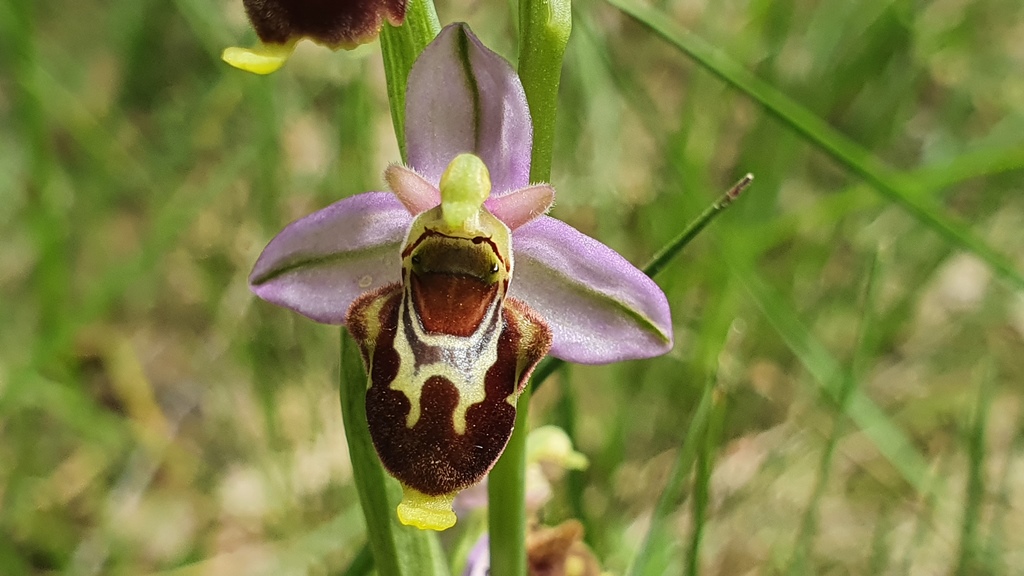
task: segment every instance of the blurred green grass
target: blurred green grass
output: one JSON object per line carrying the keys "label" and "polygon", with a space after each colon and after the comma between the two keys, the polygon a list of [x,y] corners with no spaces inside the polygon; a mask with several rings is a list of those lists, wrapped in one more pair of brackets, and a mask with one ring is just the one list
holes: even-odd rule
{"label": "blurred green grass", "polygon": [[[0,5],[0,416],[0,572],[7,574],[341,574],[363,545],[362,525],[337,408],[337,333],[252,299],[244,280],[262,246],[283,224],[341,197],[379,187],[384,166],[397,158],[376,44],[338,55],[303,44],[285,70],[267,79],[244,75],[218,62],[222,46],[254,41],[238,2],[106,3],[14,0]],[[570,428],[593,466],[566,478],[542,520],[583,519],[589,543],[612,573],[913,573],[1012,574],[1024,568],[1024,437],[1020,427],[1024,378],[1024,301],[1019,290],[938,227],[891,201],[821,148],[614,7],[594,0],[580,0],[565,66],[553,176],[559,195],[555,214],[642,264],[741,174],[754,172],[755,185],[658,278],[673,306],[677,345],[665,358],[604,367],[569,367],[539,391],[530,417]],[[1024,270],[1024,49],[1024,7],[1014,0],[907,2],[661,1],[650,5],[871,153],[914,205],[925,206],[1006,258],[1011,274]],[[485,41],[513,57],[513,13],[493,5],[445,2],[438,5],[442,21],[467,19]]]}

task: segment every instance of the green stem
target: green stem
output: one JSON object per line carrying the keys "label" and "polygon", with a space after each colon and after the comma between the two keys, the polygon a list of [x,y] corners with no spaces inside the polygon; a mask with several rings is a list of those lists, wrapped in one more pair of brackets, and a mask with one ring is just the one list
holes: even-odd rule
{"label": "green stem", "polygon": [[[531,157],[531,181],[550,181],[558,89],[563,57],[571,29],[571,0],[519,0],[519,36],[520,54],[518,70],[530,110],[533,127],[533,141]],[[488,514],[492,576],[525,576],[527,572],[525,487],[526,465],[525,455],[530,390],[528,386],[518,400],[516,426],[503,454],[489,475],[488,486],[489,505]]]}
{"label": "green stem", "polygon": [[404,127],[405,121],[405,100],[409,73],[417,57],[439,32],[441,27],[432,0],[409,0],[404,25],[397,27],[385,23],[380,36],[390,110],[396,137],[403,161],[407,161],[407,156]]}
{"label": "green stem", "polygon": [[370,438],[365,409],[365,395],[367,378],[357,345],[348,332],[341,328],[341,375],[339,393],[344,426],[353,470],[353,476],[366,522],[368,542],[378,574],[382,576],[445,575],[449,573],[445,559],[435,533],[401,525],[397,519],[396,508],[401,498],[401,488],[396,480],[387,475],[382,466]]}
{"label": "green stem", "polygon": [[502,456],[491,471],[488,480],[488,517],[490,545],[490,576],[523,575],[527,574],[527,558],[525,546],[525,538],[527,527],[527,517],[525,507],[526,466],[525,459],[530,392],[528,387],[518,399],[515,429]]}
{"label": "green stem", "polygon": [[734,201],[753,182],[753,174],[747,174],[730,189],[709,206],[699,215],[678,235],[661,250],[655,254],[643,270],[648,276],[653,277],[660,273],[669,262],[676,257],[687,244],[691,241],[718,215]]}
{"label": "green stem", "polygon": [[533,125],[533,144],[531,160],[531,180],[538,182],[550,180],[558,90],[564,53],[571,30],[571,0],[520,0],[519,11],[519,38],[520,52],[518,70],[526,95]]}

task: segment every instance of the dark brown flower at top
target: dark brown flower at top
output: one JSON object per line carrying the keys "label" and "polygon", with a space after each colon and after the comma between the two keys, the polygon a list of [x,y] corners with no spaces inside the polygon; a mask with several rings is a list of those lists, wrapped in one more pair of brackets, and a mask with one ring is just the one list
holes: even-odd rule
{"label": "dark brown flower at top", "polygon": [[250,49],[230,47],[223,52],[222,57],[226,62],[238,68],[260,74],[268,74],[280,68],[290,55],[298,41],[305,38],[333,49],[350,49],[373,40],[378,35],[385,20],[396,26],[401,25],[405,16],[407,0],[243,0],[246,13],[263,45]]}
{"label": "dark brown flower at top", "polygon": [[404,19],[406,8],[406,0],[243,0],[246,12],[259,38],[266,44],[287,44],[302,38],[307,38],[317,43],[334,49],[343,48],[347,49],[373,40],[378,34],[385,18],[393,25],[400,25]]}

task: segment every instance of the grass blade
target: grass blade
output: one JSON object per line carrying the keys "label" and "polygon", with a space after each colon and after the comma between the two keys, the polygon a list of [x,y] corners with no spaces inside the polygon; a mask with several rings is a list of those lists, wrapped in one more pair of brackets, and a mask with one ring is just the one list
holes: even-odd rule
{"label": "grass blade", "polygon": [[921,495],[929,490],[927,462],[902,430],[897,427],[879,407],[858,388],[852,388],[843,405],[843,382],[850,377],[848,373],[831,354],[798,319],[796,312],[751,269],[730,260],[730,265],[746,287],[748,292],[771,324],[817,383],[823,395],[839,405],[845,406],[844,413],[875,445],[878,449],[910,485]]}
{"label": "grass blade", "polygon": [[836,130],[819,117],[769,84],[759,79],[722,52],[674,23],[661,11],[636,5],[628,0],[606,0],[612,5],[652,31],[706,69],[751,98],[789,127],[851,171],[862,178],[887,199],[897,204],[926,226],[932,229],[950,243],[974,254],[988,264],[998,275],[1017,289],[1024,289],[1024,276],[1005,255],[1001,254],[971,232],[964,223],[954,220],[915,194],[916,186],[888,167],[870,152]]}
{"label": "grass blade", "polygon": [[701,449],[697,457],[692,501],[693,507],[693,527],[686,557],[686,576],[697,576],[700,572],[700,550],[708,518],[711,478],[715,456],[721,441],[722,428],[727,405],[724,395],[713,389],[711,412],[703,437]]}
{"label": "grass blade", "polygon": [[[820,504],[828,485],[837,446],[845,430],[845,420],[838,418],[834,420],[817,468],[817,477],[806,509],[801,519],[800,526],[793,552],[788,563],[787,574],[809,574],[814,535],[818,532],[820,514]],[[879,274],[880,259],[876,255],[867,267],[861,318],[858,329],[857,344],[851,370],[841,383],[836,409],[840,412],[846,412],[851,393],[856,388],[860,371],[861,359],[865,357],[867,352],[867,337],[874,320],[875,299],[877,295],[877,278]]]}
{"label": "grass blade", "polygon": [[982,511],[986,497],[985,466],[986,432],[993,401],[994,369],[990,362],[981,378],[973,419],[973,425],[968,436],[968,482],[961,525],[961,536],[958,563],[955,574],[961,575],[993,572],[993,567],[988,565],[979,531],[982,521]]}
{"label": "grass blade", "polygon": [[701,448],[701,441],[705,436],[712,413],[715,391],[714,378],[709,378],[685,435],[685,439],[668,481],[660,496],[652,514],[651,523],[644,541],[637,553],[628,572],[629,576],[642,576],[657,572],[651,566],[655,559],[656,552],[663,549],[667,543],[666,539],[670,538],[665,529],[666,518],[673,512],[686,487],[686,481],[689,477],[696,461],[698,448]]}

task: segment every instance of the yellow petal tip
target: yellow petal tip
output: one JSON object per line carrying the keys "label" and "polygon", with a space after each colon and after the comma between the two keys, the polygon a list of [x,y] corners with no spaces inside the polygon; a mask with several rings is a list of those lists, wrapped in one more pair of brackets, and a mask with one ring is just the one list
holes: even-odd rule
{"label": "yellow petal tip", "polygon": [[436,496],[427,495],[407,486],[403,486],[403,499],[397,509],[398,518],[404,524],[424,530],[442,531],[451,527],[456,523],[456,516],[452,509],[455,493]]}
{"label": "yellow petal tip", "polygon": [[250,49],[238,47],[228,47],[222,53],[222,60],[235,68],[261,75],[269,74],[280,69],[294,50],[294,43],[278,45],[262,45],[256,48]]}

